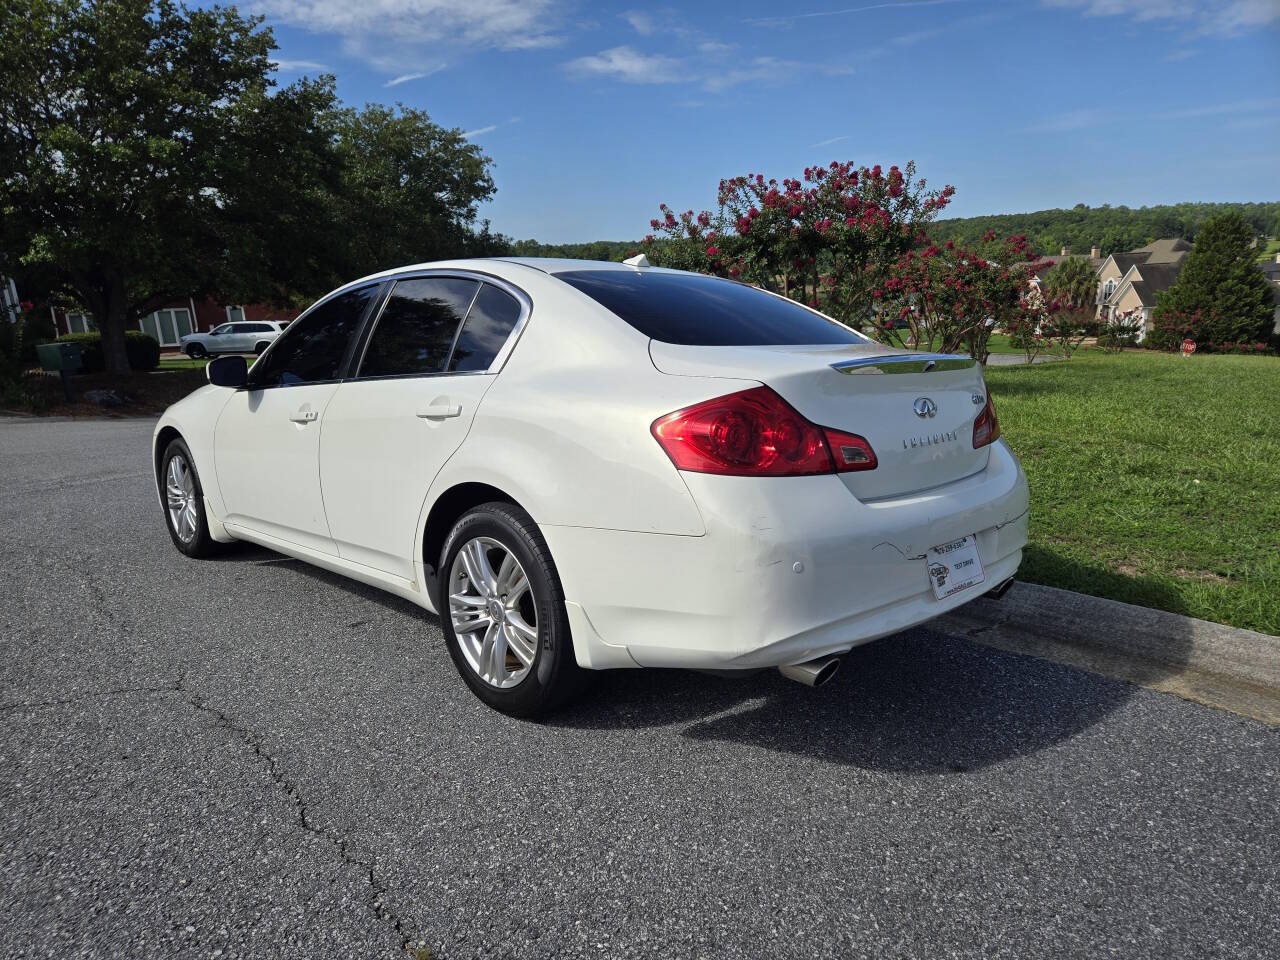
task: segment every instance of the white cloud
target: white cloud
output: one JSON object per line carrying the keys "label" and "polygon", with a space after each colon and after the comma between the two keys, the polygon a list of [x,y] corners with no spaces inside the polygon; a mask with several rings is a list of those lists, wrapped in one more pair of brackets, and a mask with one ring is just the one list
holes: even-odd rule
{"label": "white cloud", "polygon": [[409,72],[417,68],[424,49],[448,48],[452,52],[462,49],[493,48],[507,50],[542,48],[559,44],[562,38],[557,34],[559,0],[347,0],[249,0],[253,10],[274,20],[316,32],[342,36],[344,51],[384,69]]}
{"label": "white cloud", "polygon": [[328,69],[324,64],[309,60],[278,59],[270,62],[281,73],[295,73],[307,71],[324,71]]}
{"label": "white cloud", "polygon": [[398,86],[402,84],[427,77],[445,68],[445,64],[442,63],[424,71],[401,74],[383,84],[383,86],[388,88]]}
{"label": "white cloud", "polygon": [[[1181,120],[1262,113],[1274,124],[1274,117],[1280,109],[1280,98],[1255,98],[1244,100],[1179,108],[1150,114],[1153,118],[1161,120]],[[1062,112],[1028,128],[1031,133],[1064,133],[1089,129],[1106,130],[1114,123],[1114,116],[1102,109],[1089,108]]]}
{"label": "white cloud", "polygon": [[959,2],[963,0],[898,0],[898,2],[881,2],[853,7],[762,17],[748,18],[742,22],[760,26],[780,25],[799,20],[818,18],[846,16],[865,12],[888,9],[935,6]]}
{"label": "white cloud", "polygon": [[851,138],[846,135],[842,135],[823,140],[813,144],[810,144],[808,148],[815,148],[822,147],[849,140]]}
{"label": "white cloud", "polygon": [[462,135],[463,138],[469,140],[482,135],[492,132],[499,128],[496,123],[473,130],[464,132]]}
{"label": "white cloud", "polygon": [[1233,34],[1280,23],[1280,3],[1275,0],[1041,0],[1046,6],[1079,10],[1087,16],[1104,17],[1123,17],[1139,22],[1165,21],[1190,27],[1200,33],[1222,33]]}
{"label": "white cloud", "polygon": [[685,65],[678,59],[659,54],[644,54],[624,44],[593,55],[580,57],[565,64],[565,68],[571,73],[580,76],[605,76],[625,83],[642,84],[675,83],[687,79]]}
{"label": "white cloud", "polygon": [[853,67],[842,64],[827,65],[762,56],[748,61],[743,65],[709,73],[703,80],[703,86],[710,92],[721,92],[745,83],[758,82],[781,83],[805,75],[816,73],[825,76],[845,76],[854,74]]}
{"label": "white cloud", "polygon": [[653,16],[649,12],[638,10],[631,10],[618,15],[623,19],[638,33],[644,36],[652,35],[658,28]]}

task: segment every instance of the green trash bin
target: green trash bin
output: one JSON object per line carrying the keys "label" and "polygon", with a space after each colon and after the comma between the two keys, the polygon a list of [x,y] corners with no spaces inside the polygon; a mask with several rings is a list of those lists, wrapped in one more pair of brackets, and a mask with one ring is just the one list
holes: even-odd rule
{"label": "green trash bin", "polygon": [[69,402],[73,400],[69,374],[80,371],[83,366],[81,344],[72,342],[54,342],[37,345],[37,354],[43,370],[58,373],[63,386],[65,398]]}
{"label": "green trash bin", "polygon": [[45,371],[54,372],[79,372],[82,368],[83,364],[81,344],[72,342],[54,342],[37,345],[37,354],[42,367]]}

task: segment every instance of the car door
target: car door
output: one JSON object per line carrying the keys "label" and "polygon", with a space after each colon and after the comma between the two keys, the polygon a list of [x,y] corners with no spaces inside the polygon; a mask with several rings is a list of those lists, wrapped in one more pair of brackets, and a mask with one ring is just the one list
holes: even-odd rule
{"label": "car door", "polygon": [[378,295],[382,284],[374,284],[336,294],[309,310],[253,367],[247,388],[236,391],[223,409],[215,428],[215,466],[226,512],[225,520],[279,539],[329,554],[336,552],[325,518],[318,469],[319,439],[325,413],[349,362],[364,317]]}
{"label": "car door", "polygon": [[492,383],[515,331],[529,311],[529,300],[514,287],[474,277],[437,275],[397,280],[369,336],[356,375],[342,382],[327,409],[320,444],[320,475],[329,526],[340,556],[408,580],[414,579],[414,550],[422,507],[432,479],[465,438],[482,397]]}
{"label": "car door", "polygon": [[213,328],[205,339],[206,350],[211,353],[219,353],[230,352],[233,348],[233,342],[231,330],[233,325],[229,323],[224,323]]}

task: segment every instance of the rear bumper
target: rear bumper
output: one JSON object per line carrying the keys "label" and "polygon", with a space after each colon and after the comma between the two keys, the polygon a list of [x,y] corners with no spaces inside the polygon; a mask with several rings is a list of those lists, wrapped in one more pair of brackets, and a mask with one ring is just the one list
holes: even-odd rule
{"label": "rear bumper", "polygon": [[[1018,462],[1002,441],[993,447],[987,467],[971,477],[905,497],[859,502],[836,476],[764,479],[685,474],[685,478],[707,526],[705,536],[674,536],[549,525],[542,527],[564,585],[579,663],[592,668],[635,666],[743,669],[795,663],[835,653],[923,622],[966,603],[1015,574],[1027,539],[1028,485]],[[940,602],[933,597],[923,558],[928,547],[976,533],[986,580],[982,585]]]}

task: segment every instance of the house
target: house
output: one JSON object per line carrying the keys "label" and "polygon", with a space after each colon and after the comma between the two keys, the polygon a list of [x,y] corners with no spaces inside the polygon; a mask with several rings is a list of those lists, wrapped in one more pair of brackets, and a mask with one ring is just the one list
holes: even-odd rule
{"label": "house", "polygon": [[15,284],[11,278],[0,275],[0,308],[3,312],[4,317],[11,322],[18,322],[20,310],[20,302]]}
{"label": "house", "polygon": [[[297,317],[300,311],[292,309],[279,309],[260,304],[238,305],[220,304],[210,299],[196,301],[192,298],[169,302],[138,320],[138,329],[154,337],[163,348],[177,349],[182,336],[190,333],[208,331],[223,323],[272,321],[287,324]],[[58,335],[91,331],[97,328],[93,319],[86,311],[51,309],[50,315]]]}
{"label": "house", "polygon": [[1097,317],[1106,323],[1126,313],[1140,319],[1143,324],[1137,339],[1142,341],[1151,324],[1150,316],[1158,294],[1175,283],[1192,244],[1181,238],[1163,238],[1138,249],[1108,256],[1098,270]]}
{"label": "house", "polygon": [[[1040,257],[1036,262],[1037,269],[1032,272],[1028,278],[1029,286],[1034,290],[1042,293],[1042,285],[1048,273],[1059,263],[1066,259],[1073,257],[1083,257],[1083,255],[1072,255],[1068,247],[1062,247],[1060,255]],[[1090,265],[1096,273],[1104,263],[1099,247],[1093,246],[1088,257]]]}
{"label": "house", "polygon": [[1280,336],[1280,253],[1276,253],[1273,260],[1259,264],[1260,269],[1271,283],[1276,303],[1274,318],[1273,334]]}

